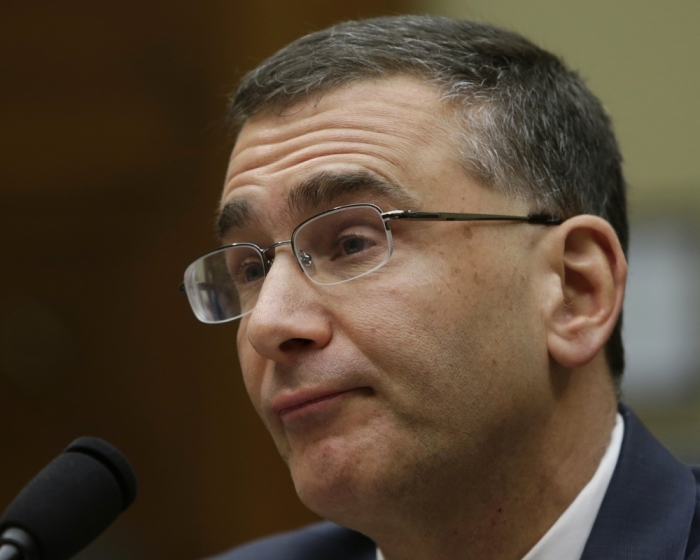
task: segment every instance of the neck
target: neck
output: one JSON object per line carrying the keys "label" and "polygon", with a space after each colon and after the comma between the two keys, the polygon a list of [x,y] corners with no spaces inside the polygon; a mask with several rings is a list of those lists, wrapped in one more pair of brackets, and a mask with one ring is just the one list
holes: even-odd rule
{"label": "neck", "polygon": [[519,422],[528,429],[510,428],[515,437],[508,437],[506,427],[498,444],[452,469],[444,464],[429,481],[417,484],[415,490],[381,507],[377,517],[365,526],[355,527],[375,540],[387,560],[405,560],[417,558],[429,560],[481,559],[519,560],[534,546],[572,502],[594,474],[606,450],[615,421],[616,405],[615,391],[604,364],[595,362],[575,371],[553,371],[552,405],[547,414]]}

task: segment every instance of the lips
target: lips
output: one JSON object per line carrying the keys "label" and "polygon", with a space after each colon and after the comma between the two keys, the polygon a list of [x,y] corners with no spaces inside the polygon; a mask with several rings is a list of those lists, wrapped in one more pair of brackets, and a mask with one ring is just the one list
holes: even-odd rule
{"label": "lips", "polygon": [[272,410],[276,415],[282,419],[292,413],[306,409],[310,410],[331,401],[342,397],[357,389],[349,389],[347,390],[319,391],[302,391],[286,396],[277,398],[272,406]]}

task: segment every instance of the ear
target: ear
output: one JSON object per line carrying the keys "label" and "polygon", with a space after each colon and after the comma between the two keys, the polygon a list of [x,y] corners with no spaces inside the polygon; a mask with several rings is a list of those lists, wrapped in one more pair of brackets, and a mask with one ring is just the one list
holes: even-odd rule
{"label": "ear", "polygon": [[552,359],[562,366],[570,369],[582,367],[591,361],[605,345],[612,332],[622,308],[627,270],[627,263],[617,236],[609,223],[601,218],[589,215],[580,215],[567,220],[553,231],[548,247],[551,267],[559,279],[550,295],[546,318],[548,351]]}

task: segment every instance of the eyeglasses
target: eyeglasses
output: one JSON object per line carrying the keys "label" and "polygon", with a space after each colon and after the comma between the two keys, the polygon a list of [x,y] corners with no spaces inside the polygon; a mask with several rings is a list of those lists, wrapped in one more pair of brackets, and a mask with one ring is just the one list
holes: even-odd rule
{"label": "eyeglasses", "polygon": [[384,212],[374,204],[363,203],[341,206],[321,213],[304,221],[295,228],[290,239],[275,243],[264,249],[252,243],[237,243],[214,250],[198,258],[187,267],[181,289],[185,291],[194,314],[203,323],[215,324],[236,320],[251,312],[254,308],[266,275],[274,261],[275,252],[278,247],[290,245],[300,268],[312,282],[322,285],[334,285],[357,279],[382,267],[392,257],[393,243],[390,222],[394,220],[429,221],[519,221],[533,224],[558,225],[564,220],[544,214],[521,216],[400,210]]}

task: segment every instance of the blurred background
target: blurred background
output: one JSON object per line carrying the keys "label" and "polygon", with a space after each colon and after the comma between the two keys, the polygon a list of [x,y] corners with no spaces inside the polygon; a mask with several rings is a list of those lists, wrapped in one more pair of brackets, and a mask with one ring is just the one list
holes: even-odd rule
{"label": "blurred background", "polygon": [[213,218],[231,145],[222,122],[227,97],[241,74],[299,35],[345,19],[406,12],[440,14],[489,21],[519,31],[562,56],[584,76],[612,114],[625,157],[633,231],[625,331],[629,365],[624,397],[681,460],[700,463],[700,269],[700,105],[697,101],[700,90],[700,4],[695,0],[475,0],[221,1],[19,2],[8,0],[0,4],[0,436],[3,451],[0,509],[4,508],[29,479],[78,435],[101,436],[124,450],[138,472],[141,494],[132,509],[79,557],[83,560],[197,559],[266,533],[292,528],[315,519],[296,499],[287,471],[245,396],[236,359],[234,325],[210,327],[196,322],[178,288],[185,265],[216,245]]}

